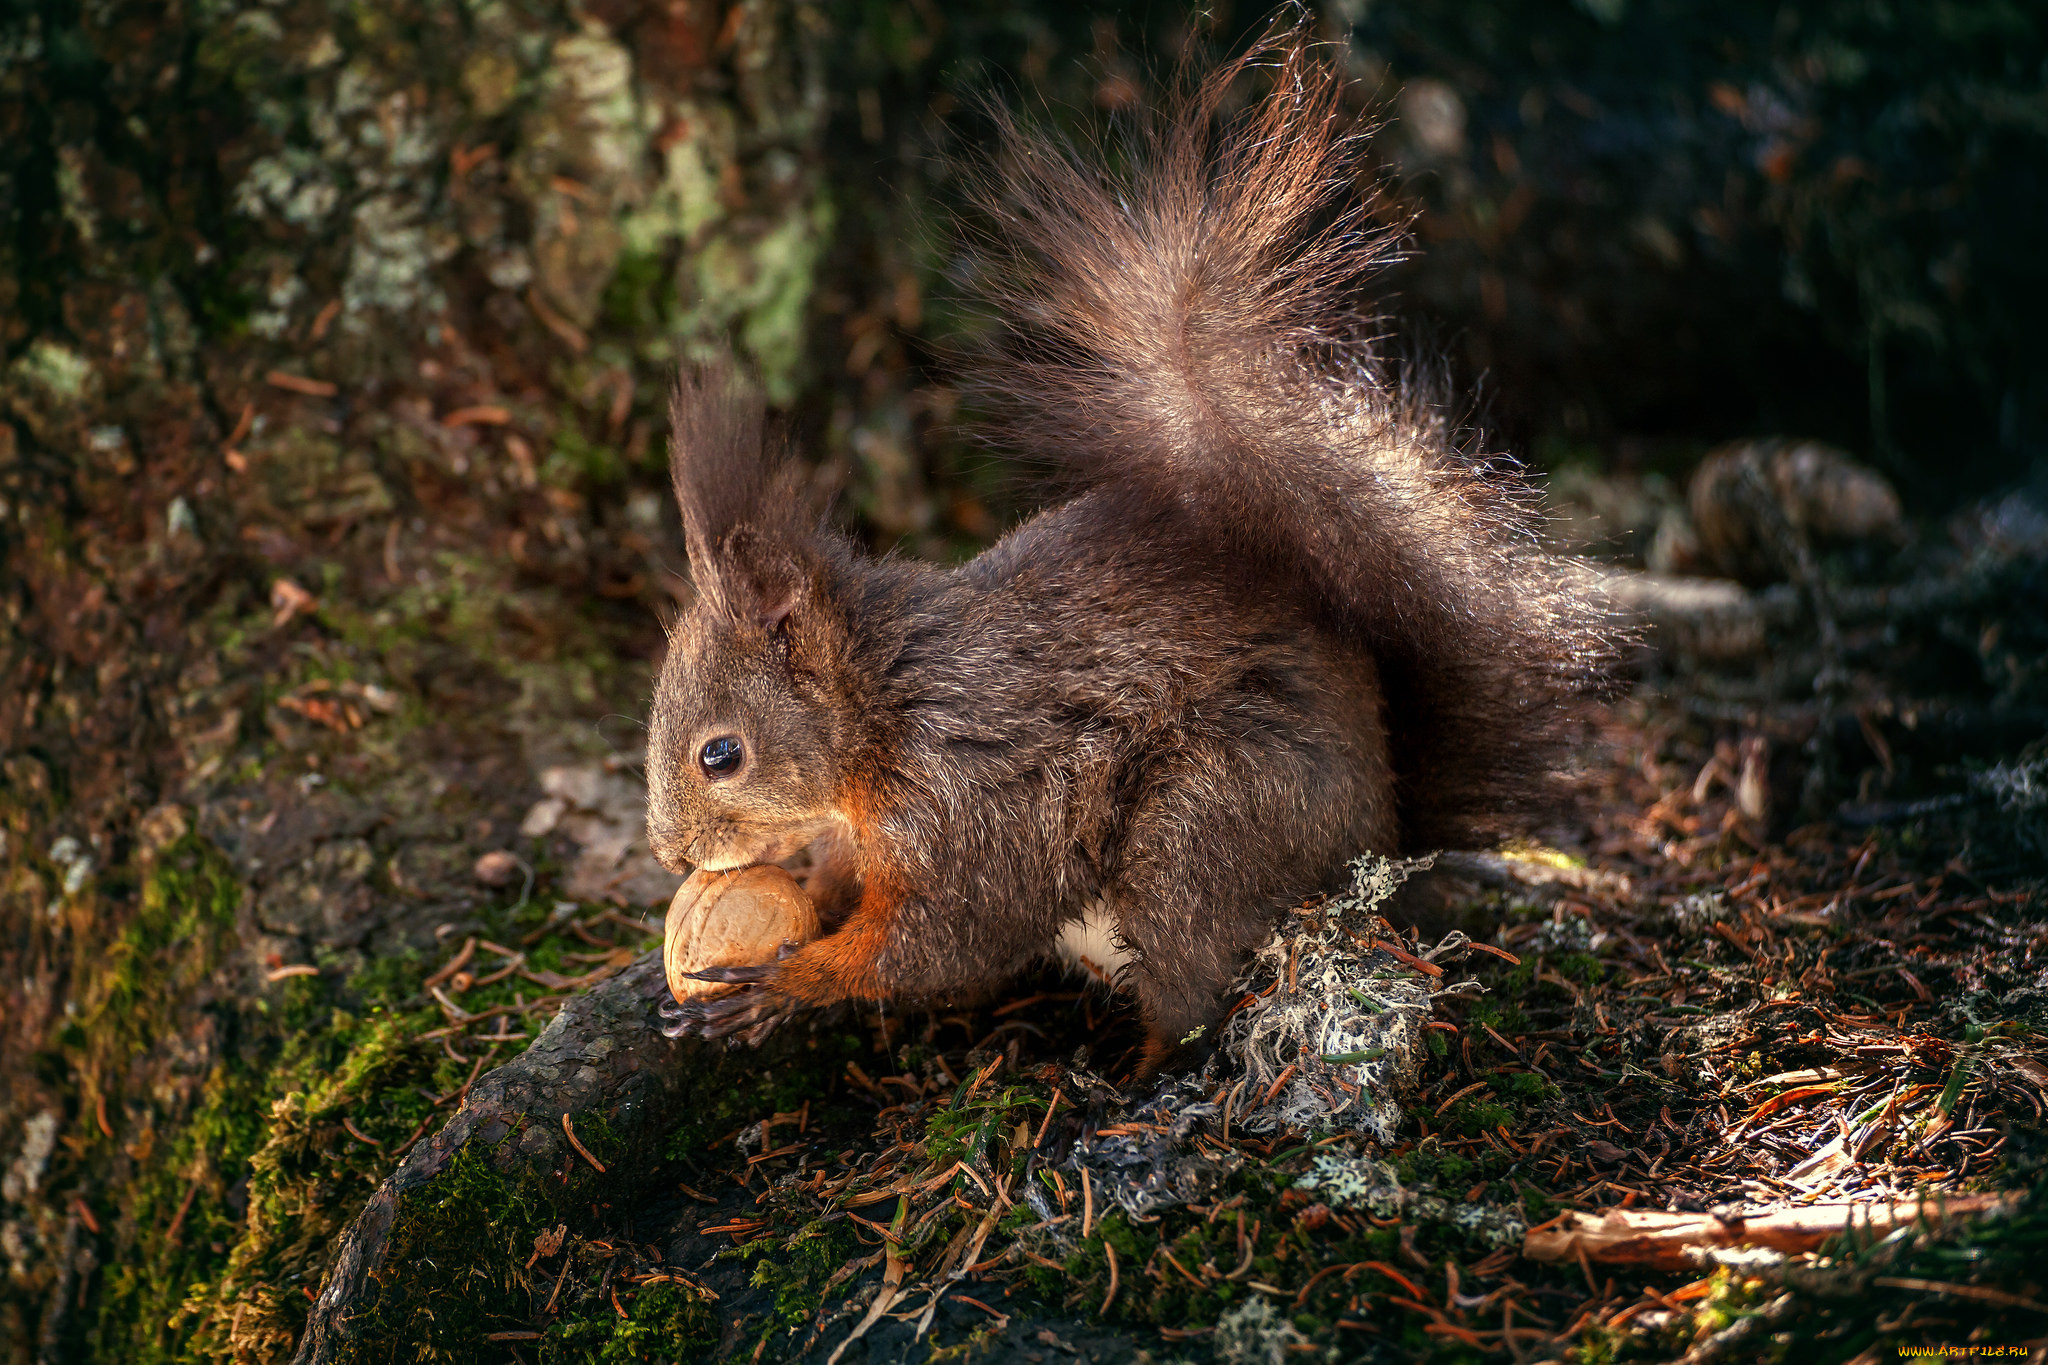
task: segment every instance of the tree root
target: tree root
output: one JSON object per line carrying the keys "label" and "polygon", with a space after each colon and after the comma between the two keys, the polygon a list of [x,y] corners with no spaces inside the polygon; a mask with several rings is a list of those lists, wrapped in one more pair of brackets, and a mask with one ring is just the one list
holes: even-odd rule
{"label": "tree root", "polygon": [[[328,1365],[351,1358],[445,1289],[434,1277],[464,1277],[471,1267],[456,1263],[441,1271],[424,1257],[388,1265],[403,1219],[475,1195],[450,1179],[459,1157],[482,1158],[507,1188],[521,1190],[540,1222],[559,1218],[573,1229],[587,1230],[597,1205],[625,1206],[645,1194],[669,1132],[690,1101],[732,1080],[722,1074],[743,1061],[749,1069],[774,1068],[787,1043],[725,1061],[725,1051],[694,1039],[670,1040],[660,1033],[655,1009],[668,992],[658,951],[567,1004],[524,1054],[476,1079],[454,1116],[435,1134],[415,1147],[345,1230],[294,1357],[294,1365]],[[602,1150],[602,1162],[590,1156],[588,1146]]]}

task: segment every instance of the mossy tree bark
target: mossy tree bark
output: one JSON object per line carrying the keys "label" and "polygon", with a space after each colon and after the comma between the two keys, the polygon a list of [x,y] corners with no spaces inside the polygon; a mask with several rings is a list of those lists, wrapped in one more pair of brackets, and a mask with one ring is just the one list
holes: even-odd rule
{"label": "mossy tree bark", "polygon": [[452,1120],[408,1154],[344,1231],[293,1358],[297,1365],[381,1357],[404,1347],[423,1353],[471,1351],[495,1329],[526,1326],[527,1318],[507,1316],[515,1297],[507,1292],[527,1278],[537,1240],[559,1225],[596,1232],[598,1208],[629,1208],[647,1189],[677,1120],[738,1080],[735,1072],[781,1067],[801,1059],[803,1039],[790,1033],[762,1053],[738,1056],[695,1040],[666,1040],[655,1026],[655,1007],[668,991],[658,958],[649,957],[565,1007],[524,1054],[478,1078]]}

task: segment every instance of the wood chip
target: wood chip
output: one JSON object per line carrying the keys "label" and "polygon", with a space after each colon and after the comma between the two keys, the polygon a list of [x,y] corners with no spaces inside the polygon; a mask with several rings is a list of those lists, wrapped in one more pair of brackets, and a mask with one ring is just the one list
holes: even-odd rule
{"label": "wood chip", "polygon": [[166,1234],[166,1246],[175,1246],[179,1235],[199,1188],[199,1182],[194,1179],[188,1186]]}
{"label": "wood chip", "polygon": [[1441,977],[1444,973],[1444,968],[1413,954],[1386,939],[1377,939],[1372,946],[1387,952],[1404,963],[1432,977]]}
{"label": "wood chip", "polygon": [[526,301],[538,320],[573,352],[580,355],[588,350],[589,342],[587,335],[573,323],[550,307],[541,298],[537,290],[529,289]]}
{"label": "wood chip", "polygon": [[984,1312],[996,1320],[996,1330],[1000,1331],[1007,1327],[1010,1320],[1008,1315],[1003,1313],[978,1299],[962,1294],[954,1294],[949,1296],[953,1301],[967,1304]]}
{"label": "wood chip", "polygon": [[223,443],[223,451],[231,451],[240,444],[253,428],[255,413],[255,406],[253,402],[245,402],[234,428]]}

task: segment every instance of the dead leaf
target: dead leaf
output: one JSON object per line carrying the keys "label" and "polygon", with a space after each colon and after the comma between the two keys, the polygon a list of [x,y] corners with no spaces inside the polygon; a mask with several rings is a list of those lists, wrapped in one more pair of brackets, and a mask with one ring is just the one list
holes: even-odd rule
{"label": "dead leaf", "polygon": [[536,1235],[531,1256],[526,1264],[529,1269],[543,1257],[551,1257],[560,1252],[565,1241],[568,1230],[565,1222],[550,1230],[544,1231]]}
{"label": "dead leaf", "polygon": [[280,577],[271,584],[270,603],[274,609],[273,628],[280,628],[287,624],[296,616],[303,613],[309,614],[318,610],[318,599],[290,577]]}

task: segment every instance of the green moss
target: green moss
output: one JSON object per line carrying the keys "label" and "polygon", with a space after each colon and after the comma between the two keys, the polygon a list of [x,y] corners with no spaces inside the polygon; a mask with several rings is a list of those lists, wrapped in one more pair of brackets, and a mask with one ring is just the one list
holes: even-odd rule
{"label": "green moss", "polygon": [[[797,1332],[808,1326],[822,1305],[824,1286],[834,1272],[861,1252],[848,1224],[815,1221],[789,1240],[773,1244],[771,1254],[759,1254],[751,1279],[752,1286],[774,1291],[773,1321],[789,1332]],[[771,1250],[765,1241],[757,1250],[761,1253]]]}
{"label": "green moss", "polygon": [[[192,1286],[215,1281],[228,1264],[224,1248],[239,1235],[240,1225],[226,1206],[227,1176],[260,1143],[261,1127],[256,1118],[254,1096],[225,1068],[217,1068],[207,1079],[198,1114],[163,1159],[131,1186],[128,1211],[135,1237],[118,1262],[110,1266],[100,1288],[98,1321],[86,1337],[94,1358],[152,1362],[182,1359],[191,1335],[184,1320],[185,1299]],[[175,1239],[169,1234],[181,1208],[186,1212]]]}
{"label": "green moss", "polygon": [[[415,576],[371,609],[340,601],[323,605],[321,621],[347,643],[374,657],[407,651],[423,641],[454,647],[481,658],[495,658],[503,655],[503,631],[500,616],[508,597],[502,564],[477,556],[441,551],[433,556],[433,572]],[[262,613],[261,603],[251,603],[251,612]]]}
{"label": "green moss", "polygon": [[[421,1089],[459,1085],[454,1064],[439,1061],[411,1039],[434,1019],[426,1011],[402,1016],[378,1008],[365,1018],[330,1008],[314,1026],[288,1033],[272,1065],[225,1078],[220,1116],[227,1121],[237,1108],[265,1113],[256,1144],[245,1156],[247,1211],[226,1265],[216,1278],[193,1284],[182,1311],[193,1332],[190,1353],[204,1359],[230,1359],[253,1347],[295,1341],[338,1234],[393,1166],[392,1153],[436,1113]],[[287,1003],[286,1016],[319,1014],[322,1006],[308,999]]]}
{"label": "green moss", "polygon": [[1590,986],[1598,983],[1604,979],[1606,972],[1598,957],[1590,953],[1571,953],[1557,959],[1556,968],[1562,975]]}
{"label": "green moss", "polygon": [[672,285],[667,285],[674,268],[666,253],[655,250],[636,250],[629,247],[623,251],[601,297],[601,313],[608,325],[630,334],[653,334],[667,331],[673,320],[675,299]]}
{"label": "green moss", "polygon": [[[191,1026],[191,1009],[230,944],[243,891],[224,855],[209,842],[189,834],[161,852],[144,875],[136,916],[102,952],[81,935],[74,971],[80,984],[74,997],[88,1002],[79,1019],[60,1035],[86,1097],[81,1133],[89,1149],[116,1146],[99,1128],[98,1113],[122,1113],[123,1091],[135,1060]],[[193,1119],[168,1140],[151,1127],[126,1135],[126,1153],[142,1170],[128,1191],[116,1233],[117,1258],[101,1286],[99,1319],[88,1338],[121,1345],[120,1357],[140,1361],[167,1359],[178,1337],[170,1322],[188,1283],[219,1271],[223,1241],[234,1233],[218,1202],[226,1187],[215,1154],[231,1163],[254,1148],[259,1128],[243,1086],[227,1065],[215,1065],[201,1085]]]}
{"label": "green moss", "polygon": [[103,953],[83,942],[75,970],[86,979],[76,997],[89,1001],[80,1025],[99,1061],[109,1063],[150,1045],[173,1020],[182,999],[203,984],[230,942],[243,891],[224,855],[205,840],[188,835],[164,851],[145,877],[138,914]]}
{"label": "green moss", "polygon": [[1529,1030],[1530,1024],[1526,1014],[1514,998],[1487,996],[1475,1001],[1468,1011],[1467,1017],[1474,1026],[1484,1026],[1510,1037]]}
{"label": "green moss", "polygon": [[703,1293],[678,1284],[660,1284],[641,1290],[621,1302],[624,1317],[607,1302],[588,1315],[565,1319],[551,1326],[537,1347],[541,1365],[640,1365],[644,1362],[696,1360],[710,1351],[717,1343],[717,1321]]}
{"label": "green moss", "polygon": [[1394,1158],[1392,1163],[1405,1185],[1412,1187],[1456,1187],[1471,1182],[1475,1169],[1472,1161],[1461,1155],[1446,1150],[1434,1139],[1427,1139],[1410,1151]]}
{"label": "green moss", "polygon": [[1523,1104],[1531,1104],[1556,1097],[1562,1093],[1558,1087],[1533,1072],[1518,1072],[1499,1076],[1494,1083],[1504,1095]]}
{"label": "green moss", "polygon": [[1443,1115],[1442,1124],[1444,1130],[1466,1137],[1475,1137],[1482,1131],[1512,1124],[1516,1117],[1514,1111],[1500,1104],[1474,1098],[1457,1102]]}
{"label": "green moss", "polygon": [[[220,1050],[182,1123],[125,1144],[138,1167],[117,1233],[118,1256],[102,1283],[87,1343],[100,1357],[139,1361],[225,1359],[253,1350],[288,1348],[304,1319],[306,1289],[317,1283],[334,1235],[389,1169],[393,1152],[433,1112],[420,1087],[451,1088],[453,1063],[410,1041],[433,1017],[372,1004],[363,1014],[334,1007],[335,986],[302,977],[285,983],[267,1010],[222,1016],[234,1046]],[[131,1058],[191,1025],[195,1004],[231,943],[243,892],[221,852],[194,836],[164,850],[145,877],[138,914],[101,958],[84,996],[95,1003],[74,1030],[88,1087],[125,1074]],[[365,983],[387,1001],[417,990],[418,965],[394,961]],[[349,1135],[344,1118],[372,1142]]]}
{"label": "green moss", "polygon": [[[346,982],[293,978],[247,1009],[218,1013],[222,1047],[181,1122],[125,1143],[136,1167],[82,1344],[92,1358],[158,1362],[282,1357],[296,1341],[338,1234],[395,1166],[400,1149],[454,1112],[429,1098],[456,1091],[472,1068],[418,1037],[441,1022],[438,1010],[417,1004],[426,962],[411,954],[379,959]],[[408,1292],[386,1295],[365,1339],[406,1346],[408,1359],[467,1358],[485,1330],[502,1330],[537,1232],[558,1220],[554,1201],[531,1174],[503,1177],[487,1158],[467,1151],[431,1186],[432,1197],[402,1204],[388,1263]],[[95,1003],[66,1034],[88,1087],[122,1075],[145,1048],[186,1027],[232,940],[243,893],[224,857],[203,839],[186,838],[160,855],[144,879],[138,914],[103,954],[80,954],[85,998]],[[694,1310],[656,1294],[632,1317],[649,1332],[666,1331]],[[584,1144],[607,1157],[624,1145],[601,1115],[578,1125]],[[466,1002],[478,1008],[511,1001],[512,982],[472,991]],[[409,1270],[436,1260],[477,1267],[459,1276],[414,1276]],[[562,945],[552,937],[534,948],[534,961],[556,961]],[[90,1118],[87,1142],[103,1139]]]}
{"label": "green moss", "polygon": [[467,1145],[432,1182],[402,1198],[378,1280],[381,1292],[361,1327],[353,1354],[365,1359],[449,1360],[474,1358],[481,1339],[491,1332],[522,1329],[529,1324],[526,1314],[507,1311],[533,1291],[532,1273],[527,1267],[536,1237],[557,1223],[557,1207],[537,1176],[523,1166],[510,1176],[499,1169],[489,1153]]}
{"label": "green moss", "polygon": [[573,421],[564,421],[555,431],[552,449],[543,467],[543,477],[552,484],[591,490],[611,488],[622,482],[626,473],[626,462],[616,450],[585,435]]}

